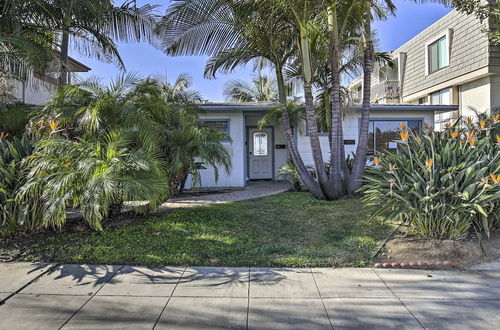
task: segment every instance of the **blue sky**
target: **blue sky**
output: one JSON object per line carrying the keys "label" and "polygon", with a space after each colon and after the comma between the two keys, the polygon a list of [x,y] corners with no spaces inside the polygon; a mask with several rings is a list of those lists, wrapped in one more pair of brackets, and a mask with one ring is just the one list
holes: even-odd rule
{"label": "blue sky", "polygon": [[[211,101],[223,101],[223,87],[226,82],[233,79],[250,80],[252,75],[252,66],[235,70],[231,75],[220,75],[214,80],[203,79],[203,71],[207,57],[169,57],[148,44],[119,44],[119,50],[125,64],[127,71],[137,72],[144,75],[157,74],[166,75],[169,80],[174,80],[180,73],[187,73],[193,78],[193,88],[201,92],[204,98]],[[450,11],[450,9],[438,4],[418,4],[408,1],[395,0],[397,9],[395,17],[390,17],[386,20],[375,22],[374,27],[378,32],[379,43],[379,50],[386,51],[394,50],[406,42]],[[120,70],[113,64],[108,64],[92,59],[81,56],[77,53],[73,52],[71,56],[91,67],[91,71],[85,75],[101,76],[104,80],[108,80],[119,74]],[[137,0],[139,5],[147,3],[161,5],[160,12],[164,13],[169,1],[153,0]]]}

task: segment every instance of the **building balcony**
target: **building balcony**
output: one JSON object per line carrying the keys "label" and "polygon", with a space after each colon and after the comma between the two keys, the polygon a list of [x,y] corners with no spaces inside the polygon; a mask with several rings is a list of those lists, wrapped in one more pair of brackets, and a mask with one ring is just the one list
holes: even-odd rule
{"label": "building balcony", "polygon": [[371,103],[400,103],[400,97],[399,80],[385,80],[373,85],[371,95]]}

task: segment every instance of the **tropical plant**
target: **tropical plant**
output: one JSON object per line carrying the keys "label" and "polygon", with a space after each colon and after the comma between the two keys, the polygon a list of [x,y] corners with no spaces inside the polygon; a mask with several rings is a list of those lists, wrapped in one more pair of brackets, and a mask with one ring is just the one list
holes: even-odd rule
{"label": "tropical plant", "polygon": [[[334,199],[354,192],[360,184],[366,160],[370,92],[369,83],[365,84],[364,103],[358,149],[352,172],[348,171],[344,152],[341,115],[340,76],[342,71],[351,70],[360,61],[349,61],[355,47],[363,50],[363,66],[366,79],[370,79],[374,53],[370,22],[375,17],[384,17],[385,7],[391,11],[394,7],[390,1],[382,1],[383,7],[372,1],[343,1],[261,0],[257,1],[199,0],[179,0],[173,2],[159,25],[166,52],[172,55],[211,55],[205,71],[208,76],[212,76],[218,71],[227,72],[240,65],[263,58],[269,62],[276,73],[281,118],[291,158],[311,194],[320,199]],[[301,79],[304,87],[306,123],[317,175],[316,179],[311,176],[303,161],[295,143],[287,105],[285,82],[291,64],[301,72]],[[333,109],[325,114],[331,118],[322,119],[328,124],[330,140],[330,170],[326,171],[318,135],[318,115],[311,87],[320,81],[317,77],[318,72],[328,71],[331,75],[322,80],[331,86],[329,98],[323,99]],[[363,40],[362,45],[354,40]]]}
{"label": "tropical plant", "polygon": [[0,80],[16,79],[24,81],[30,80],[34,72],[42,72],[46,69],[48,65],[56,56],[54,49],[54,31],[46,26],[45,13],[40,2],[36,1],[20,0],[4,0],[0,2]]}
{"label": "tropical plant", "polygon": [[[27,215],[35,213],[38,217],[30,216],[31,221],[25,223],[26,229],[48,228],[60,228],[67,220],[66,210],[68,206],[79,208],[86,223],[95,230],[102,230],[102,220],[114,211],[113,207],[127,201],[148,201],[147,207],[154,208],[168,193],[168,183],[160,154],[145,148],[136,148],[130,131],[117,129],[104,132],[95,137],[77,138],[73,140],[62,137],[56,132],[49,137],[41,139],[28,162],[29,170],[26,183],[20,188],[17,197],[18,202],[23,205],[23,213]],[[144,207],[135,209],[144,212]]]}
{"label": "tropical plant", "polygon": [[36,72],[42,72],[58,55],[60,60],[60,69],[59,82],[64,85],[68,80],[68,56],[70,45],[75,49],[86,56],[94,57],[103,61],[116,63],[123,68],[124,64],[116,46],[116,42],[145,41],[154,43],[155,39],[154,28],[156,24],[154,11],[157,6],[147,5],[138,8],[135,0],[128,0],[119,6],[115,6],[112,0],[89,0],[85,1],[71,0],[43,0],[39,1],[19,0],[4,0],[0,5],[2,11],[0,15],[0,72],[11,72],[24,81],[27,75]]}
{"label": "tropical plant", "polygon": [[29,117],[33,112],[36,108],[31,108],[23,106],[17,105],[13,105],[4,108],[0,107],[0,132],[3,132],[11,137],[16,136],[20,137],[24,134],[25,128],[29,120]]}
{"label": "tropical plant", "polygon": [[278,94],[276,81],[258,71],[253,78],[250,83],[239,80],[232,80],[226,83],[224,87],[224,95],[227,101],[242,102],[252,102],[275,101],[278,99]]}
{"label": "tropical plant", "polygon": [[[291,190],[299,192],[305,188],[300,176],[295,166],[292,161],[288,160],[286,164],[279,169],[278,172],[279,177],[289,182],[291,186]],[[311,175],[315,176],[315,172],[314,167],[309,165],[307,167]]]}
{"label": "tropical plant", "polygon": [[214,167],[217,180],[219,165],[226,171],[230,170],[230,155],[221,143],[225,136],[220,132],[204,125],[199,119],[199,111],[194,103],[201,99],[199,94],[189,89],[190,85],[189,77],[182,75],[173,84],[165,80],[143,79],[134,73],[120,76],[106,86],[94,78],[61,87],[51,101],[29,121],[28,130],[38,140],[36,150],[29,160],[27,181],[19,190],[17,198],[29,220],[24,222],[24,228],[31,229],[51,227],[58,228],[66,222],[66,206],[78,207],[88,225],[97,230],[102,230],[102,220],[119,212],[124,201],[144,200],[149,202],[135,209],[139,212],[153,208],[160,202],[164,200],[192,174],[194,182],[199,181],[199,170],[205,165]]}
{"label": "tropical plant", "polygon": [[22,217],[21,206],[15,199],[18,189],[25,181],[25,174],[23,170],[23,165],[26,161],[26,157],[32,153],[34,148],[31,141],[25,136],[21,138],[14,137],[12,140],[8,141],[4,138],[3,132],[0,132],[0,235],[7,235],[13,232],[17,227]]}
{"label": "tropical plant", "polygon": [[396,218],[407,221],[408,225],[418,233],[430,237],[454,239],[462,237],[470,230],[474,229],[478,232],[485,232],[488,236],[491,229],[500,219],[500,136],[498,132],[500,125],[500,115],[492,115],[490,120],[481,119],[474,124],[470,118],[447,127],[444,132],[434,132],[429,127],[419,132],[411,132],[401,125],[400,138],[397,151],[388,151],[374,156],[373,165],[368,169],[364,179],[365,185],[360,189],[367,204],[379,206],[376,214],[384,214],[389,218]]}

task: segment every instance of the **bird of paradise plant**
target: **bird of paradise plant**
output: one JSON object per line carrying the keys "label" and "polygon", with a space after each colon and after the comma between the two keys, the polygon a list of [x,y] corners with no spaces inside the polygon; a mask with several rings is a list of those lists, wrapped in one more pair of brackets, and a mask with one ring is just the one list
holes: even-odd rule
{"label": "bird of paradise plant", "polygon": [[[489,234],[492,228],[500,222],[500,149],[497,145],[496,130],[500,128],[500,122],[487,118],[482,131],[480,121],[467,127],[462,131],[456,127],[453,131],[436,132],[425,130],[415,133],[415,137],[407,141],[399,140],[400,148],[386,151],[382,163],[385,170],[375,167],[368,168],[364,179],[365,183],[360,190],[363,194],[363,199],[367,204],[378,207],[372,216],[384,214],[389,218],[407,219],[412,232],[430,237],[456,239],[464,236],[471,230]],[[466,143],[455,143],[453,139],[457,138],[462,134]],[[464,125],[471,119],[465,118]]]}

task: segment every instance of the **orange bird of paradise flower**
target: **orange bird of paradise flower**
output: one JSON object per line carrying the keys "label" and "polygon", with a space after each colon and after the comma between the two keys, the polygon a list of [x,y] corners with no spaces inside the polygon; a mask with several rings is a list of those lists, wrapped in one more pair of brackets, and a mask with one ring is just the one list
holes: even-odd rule
{"label": "orange bird of paradise flower", "polygon": [[500,174],[492,174],[494,173],[490,174],[490,176],[493,182],[496,184],[500,183]]}
{"label": "orange bird of paradise flower", "polygon": [[496,143],[499,144],[500,144],[500,135],[496,135],[495,140],[496,138]]}
{"label": "orange bird of paradise flower", "polygon": [[379,166],[381,159],[379,157],[375,157],[373,158],[374,164],[375,166]]}
{"label": "orange bird of paradise flower", "polygon": [[496,122],[496,121],[500,120],[500,114],[496,114],[492,116],[492,121]]}
{"label": "orange bird of paradise flower", "polygon": [[402,131],[405,127],[405,124],[402,122],[400,122],[399,127]]}
{"label": "orange bird of paradise flower", "polygon": [[53,132],[57,130],[58,126],[58,123],[52,120],[52,121],[49,122],[49,126]]}
{"label": "orange bird of paradise flower", "polygon": [[458,137],[459,133],[458,131],[454,131],[450,132],[450,134],[451,138],[456,139]]}
{"label": "orange bird of paradise flower", "polygon": [[409,132],[407,131],[402,131],[404,132],[400,132],[400,137],[402,141],[406,142],[408,140],[409,136]]}
{"label": "orange bird of paradise flower", "polygon": [[473,121],[471,117],[467,117],[467,123],[468,125],[472,125]]}
{"label": "orange bird of paradise flower", "polygon": [[469,142],[471,146],[475,146],[477,141],[476,140],[474,137],[470,139]]}
{"label": "orange bird of paradise flower", "polygon": [[428,159],[425,161],[426,167],[431,168],[433,164],[433,160],[432,159]]}
{"label": "orange bird of paradise flower", "polygon": [[396,170],[396,166],[394,165],[390,162],[389,161],[388,168],[390,172],[391,170],[391,172],[395,170]]}
{"label": "orange bird of paradise flower", "polygon": [[486,121],[482,120],[479,122],[479,125],[482,130],[483,129],[486,127]]}

